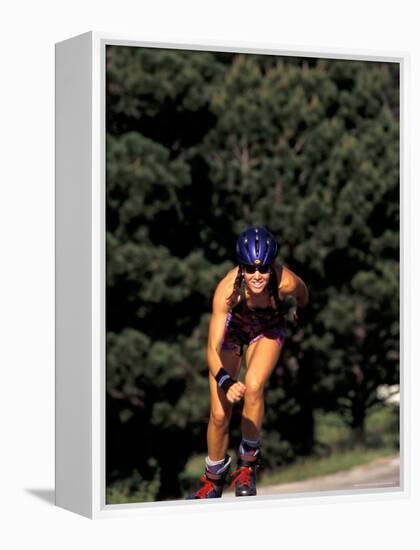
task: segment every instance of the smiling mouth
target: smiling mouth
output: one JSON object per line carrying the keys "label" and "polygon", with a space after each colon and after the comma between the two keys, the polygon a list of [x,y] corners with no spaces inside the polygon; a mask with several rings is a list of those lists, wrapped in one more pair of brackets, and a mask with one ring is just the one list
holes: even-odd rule
{"label": "smiling mouth", "polygon": [[264,282],[262,281],[258,282],[254,281],[251,281],[251,285],[256,288],[261,288],[264,284]]}

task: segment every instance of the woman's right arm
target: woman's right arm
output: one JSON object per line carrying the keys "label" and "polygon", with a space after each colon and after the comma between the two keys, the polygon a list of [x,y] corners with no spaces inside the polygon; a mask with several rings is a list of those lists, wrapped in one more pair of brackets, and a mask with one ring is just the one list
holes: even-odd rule
{"label": "woman's right arm", "polygon": [[228,372],[224,368],[220,355],[223,338],[225,333],[227,317],[229,311],[229,307],[227,301],[227,296],[230,295],[229,289],[232,290],[232,285],[229,281],[223,280],[217,287],[213,300],[213,309],[209,329],[209,333],[207,355],[209,370],[220,388],[225,392],[227,399],[231,404],[241,400],[245,392],[246,388],[242,382],[233,380]]}
{"label": "woman's right arm", "polygon": [[226,281],[223,279],[216,289],[213,299],[212,313],[210,321],[209,330],[207,354],[208,365],[211,374],[215,377],[223,366],[220,356],[221,347],[223,340],[229,308],[227,301],[227,296]]}

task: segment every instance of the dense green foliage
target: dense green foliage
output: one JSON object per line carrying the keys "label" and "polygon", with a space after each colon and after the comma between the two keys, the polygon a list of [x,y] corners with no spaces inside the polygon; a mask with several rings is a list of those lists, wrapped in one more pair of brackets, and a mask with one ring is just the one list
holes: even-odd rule
{"label": "dense green foliage", "polygon": [[[397,64],[117,47],[107,49],[107,481],[111,491],[120,484],[128,499],[168,499],[181,495],[180,477],[191,454],[205,451],[209,399],[205,351],[212,294],[219,279],[234,265],[234,242],[239,231],[252,224],[264,224],[280,241],[280,259],[307,282],[312,298],[300,329],[291,328],[282,358],[267,387],[263,451],[269,468],[321,450],[315,432],[315,411],[336,412],[352,432],[356,443],[364,444],[366,413],[382,405],[377,393],[378,385],[399,383],[399,136],[398,117],[399,77]],[[239,438],[238,406],[232,424],[233,443]],[[132,490],[133,478],[143,488]]]}

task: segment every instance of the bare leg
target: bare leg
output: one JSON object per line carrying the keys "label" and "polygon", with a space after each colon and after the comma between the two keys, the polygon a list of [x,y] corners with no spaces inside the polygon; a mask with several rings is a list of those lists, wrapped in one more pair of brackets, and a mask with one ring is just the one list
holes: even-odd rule
{"label": "bare leg", "polygon": [[[208,454],[210,459],[215,461],[224,459],[227,451],[229,438],[229,427],[232,411],[232,404],[228,402],[224,393],[218,386],[213,376],[209,372],[209,378],[211,405],[210,416],[208,425],[207,436]],[[223,368],[235,379],[239,373],[241,362],[241,357],[230,351],[221,351],[221,357]]]}
{"label": "bare leg", "polygon": [[266,338],[262,338],[249,347],[247,351],[247,369],[245,379],[245,383],[246,389],[244,397],[244,403],[242,419],[242,434],[243,438],[251,440],[258,440],[263,422],[264,412],[264,386],[276,365],[280,355],[281,349],[278,343],[274,340]]}

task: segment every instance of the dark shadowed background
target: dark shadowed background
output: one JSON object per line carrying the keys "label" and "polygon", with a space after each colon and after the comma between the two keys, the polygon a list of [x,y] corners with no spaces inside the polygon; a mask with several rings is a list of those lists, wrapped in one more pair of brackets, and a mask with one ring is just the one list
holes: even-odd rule
{"label": "dark shadowed background", "polygon": [[[207,332],[212,294],[219,279],[235,264],[234,245],[238,233],[248,225],[262,224],[275,234],[280,244],[280,259],[307,282],[312,298],[300,328],[290,326],[284,351],[267,389],[263,443],[266,477],[293,470],[296,465],[309,464],[315,476],[319,462],[329,459],[333,469],[399,451],[399,68],[398,64],[107,46],[107,136],[107,377],[106,432],[107,503],[181,498],[203,468],[209,403],[206,356]],[[232,449],[239,443],[239,407],[232,421]]]}

